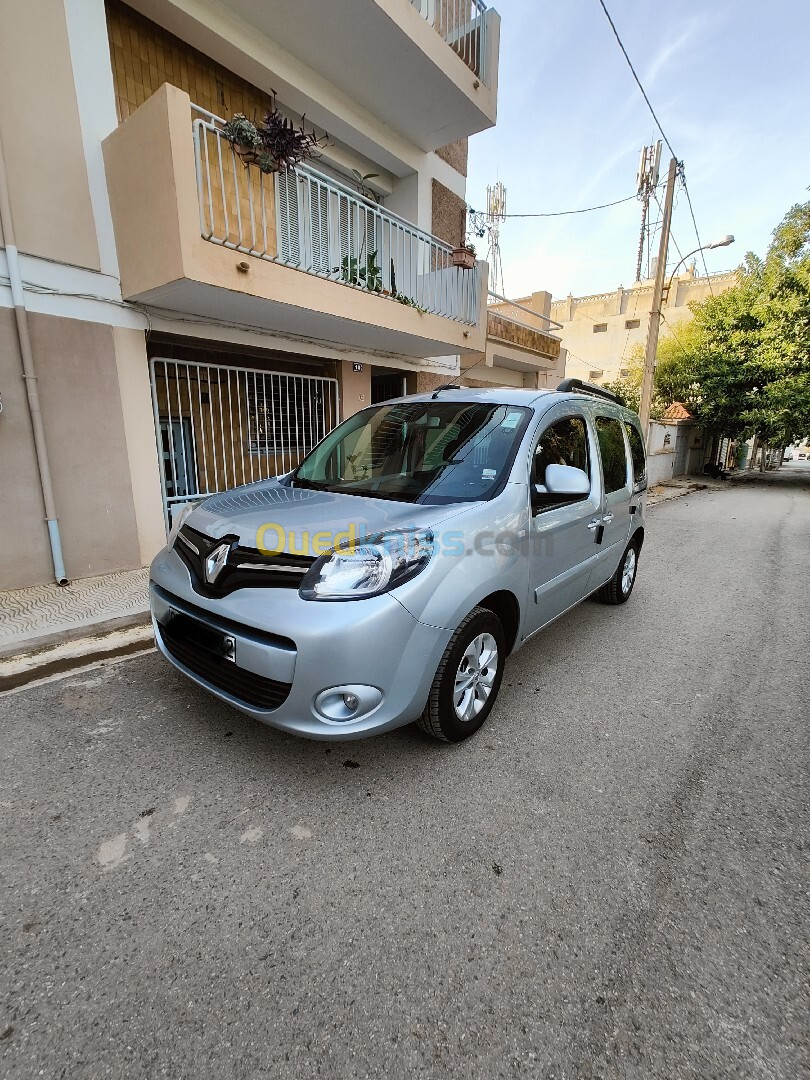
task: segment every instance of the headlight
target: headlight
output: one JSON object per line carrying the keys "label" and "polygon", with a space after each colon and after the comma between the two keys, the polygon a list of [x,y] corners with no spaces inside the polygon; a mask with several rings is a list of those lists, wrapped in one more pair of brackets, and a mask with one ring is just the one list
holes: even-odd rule
{"label": "headlight", "polygon": [[174,518],[167,540],[167,545],[169,549],[173,548],[180,529],[187,518],[195,508],[195,504],[186,503]]}
{"label": "headlight", "polygon": [[310,600],[346,600],[359,599],[383,593],[399,586],[419,573],[427,564],[433,552],[433,534],[429,531],[410,531],[381,534],[363,542],[336,549],[319,557],[306,574],[298,591],[302,598]]}

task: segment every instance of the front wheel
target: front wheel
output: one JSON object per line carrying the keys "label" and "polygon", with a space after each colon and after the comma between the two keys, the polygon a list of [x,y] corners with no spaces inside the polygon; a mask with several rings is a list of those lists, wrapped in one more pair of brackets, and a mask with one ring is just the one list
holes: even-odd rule
{"label": "front wheel", "polygon": [[457,742],[467,738],[481,727],[492,709],[501,684],[506,651],[504,631],[500,620],[488,609],[477,607],[467,615],[453,635],[437,668],[425,710],[418,722],[421,728],[441,741]]}
{"label": "front wheel", "polygon": [[605,603],[613,605],[623,604],[629,599],[635,582],[638,564],[638,547],[635,541],[631,541],[628,545],[611,580],[598,591],[598,597]]}

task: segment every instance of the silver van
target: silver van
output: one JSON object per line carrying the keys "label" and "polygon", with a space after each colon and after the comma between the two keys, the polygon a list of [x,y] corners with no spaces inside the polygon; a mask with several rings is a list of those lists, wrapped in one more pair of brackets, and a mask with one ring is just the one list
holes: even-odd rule
{"label": "silver van", "polygon": [[151,567],[151,605],[157,644],[166,658],[187,676],[223,700],[274,727],[315,739],[352,740],[416,722],[437,739],[459,742],[479,729],[495,706],[507,656],[526,645],[540,630],[594,592],[610,604],[623,604],[631,595],[644,538],[645,449],[638,417],[602,389],[568,379],[555,391],[442,387],[432,393],[397,399],[363,410],[338,425],[291,473],[213,496],[183,515]]}

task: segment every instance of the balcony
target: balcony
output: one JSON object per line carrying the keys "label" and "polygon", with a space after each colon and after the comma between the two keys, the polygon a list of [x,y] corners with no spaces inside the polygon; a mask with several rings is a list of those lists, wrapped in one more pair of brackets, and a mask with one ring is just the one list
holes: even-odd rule
{"label": "balcony", "polygon": [[221,120],[193,108],[187,94],[166,84],[103,143],[125,299],[168,310],[237,323],[362,351],[421,357],[482,350],[485,337],[484,272],[453,267],[451,248],[338,181],[310,168],[265,175],[253,166],[247,168],[221,133]]}
{"label": "balcony", "polygon": [[[215,7],[176,0],[130,0],[134,8],[255,85],[275,88],[283,104],[362,153],[368,153],[367,135],[358,135],[358,121],[363,112],[426,152],[494,126],[496,119],[500,17],[481,0],[343,0],[339,5],[318,0],[275,0],[270,4],[247,0],[224,0]],[[393,159],[384,166],[398,172]]]}
{"label": "balcony", "polygon": [[[495,378],[510,385],[524,385],[539,386],[554,385],[564,377],[560,339],[549,332],[549,326],[558,324],[529,308],[490,293],[491,302],[487,310],[487,324],[486,345],[483,356],[474,361],[477,371],[491,379]],[[462,358],[462,371],[471,370],[472,364],[467,358]]]}

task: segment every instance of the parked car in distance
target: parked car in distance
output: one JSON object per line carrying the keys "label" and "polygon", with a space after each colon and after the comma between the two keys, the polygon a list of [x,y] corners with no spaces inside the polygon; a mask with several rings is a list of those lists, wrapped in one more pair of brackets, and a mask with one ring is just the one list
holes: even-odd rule
{"label": "parked car in distance", "polygon": [[623,604],[631,595],[644,539],[646,460],[639,418],[602,389],[568,379],[555,391],[442,387],[432,393],[401,398],[368,408],[346,419],[286,475],[212,496],[180,519],[150,569],[151,606],[158,648],[179,670],[223,700],[269,725],[315,739],[351,739],[382,732],[416,721],[440,741],[461,741],[479,729],[495,706],[507,656],[523,647],[548,625],[594,592],[609,604]]}

